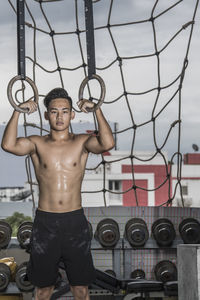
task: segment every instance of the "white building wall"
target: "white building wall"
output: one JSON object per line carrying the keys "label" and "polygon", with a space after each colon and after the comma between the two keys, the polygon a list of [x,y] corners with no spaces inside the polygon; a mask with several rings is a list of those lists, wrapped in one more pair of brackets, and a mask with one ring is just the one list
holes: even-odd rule
{"label": "white building wall", "polygon": [[[131,165],[132,163],[131,159],[129,158],[130,152],[126,151],[117,151],[111,150],[113,151],[109,151],[111,155],[104,156],[105,161],[119,160],[119,161],[111,163],[111,167],[112,173],[121,173],[121,165],[127,164],[125,165]],[[155,152],[141,151],[142,152],[134,152],[134,156],[142,160],[134,159],[133,158],[133,163],[137,165],[163,165],[164,163],[163,157],[160,155],[159,154],[154,157],[154,158],[150,160],[148,160],[154,156]],[[167,154],[165,151],[163,154],[165,156],[166,162],[168,161]],[[127,159],[124,157],[128,157]],[[121,159],[123,158],[125,158],[125,159]]]}
{"label": "white building wall", "polygon": [[[188,191],[188,195],[184,195],[184,205],[187,206],[196,207],[200,207],[200,165],[183,165],[182,167],[182,171],[181,178],[182,176],[181,185],[183,186],[187,186]],[[175,198],[173,202],[173,206],[182,206],[182,203],[180,193],[180,189],[178,186]],[[174,190],[177,182],[176,178],[177,172],[177,166],[173,164],[172,169],[172,178],[173,178],[172,182],[173,192]]]}
{"label": "white building wall", "polygon": [[[82,186],[82,203],[84,207],[99,206],[104,206],[104,197],[103,192],[95,193],[97,191],[101,191],[103,188],[103,173],[101,174],[85,174]],[[118,174],[111,173],[106,175],[105,188],[109,190],[108,184],[109,180],[117,180],[121,181],[126,180],[132,180],[132,174],[128,173]],[[147,180],[147,187],[149,190],[153,190],[155,186],[155,179],[153,173],[136,173],[135,178],[136,180],[140,179]],[[105,194],[106,200],[106,206],[113,205],[123,205],[123,193],[120,198],[118,194],[106,192]],[[155,206],[155,191],[148,191],[148,206]],[[85,193],[89,191],[93,191],[94,193]]]}
{"label": "white building wall", "polygon": [[[103,188],[103,178],[102,174],[87,174],[89,175],[85,175],[82,186],[82,205],[85,207],[89,207],[104,206],[103,193],[104,192],[98,192],[96,191],[101,191]],[[93,192],[91,193],[84,193],[86,192]]]}

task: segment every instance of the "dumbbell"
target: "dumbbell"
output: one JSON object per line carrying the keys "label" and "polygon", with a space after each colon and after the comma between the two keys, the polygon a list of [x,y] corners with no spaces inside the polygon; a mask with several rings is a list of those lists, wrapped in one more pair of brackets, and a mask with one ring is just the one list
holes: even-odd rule
{"label": "dumbbell", "polygon": [[106,248],[111,248],[115,246],[119,240],[120,236],[119,227],[117,223],[114,219],[108,218],[101,220],[97,225],[96,231],[94,236],[96,240],[98,240],[101,245]]}
{"label": "dumbbell", "polygon": [[9,266],[4,263],[0,263],[0,292],[5,291],[10,281],[11,275],[11,271],[9,267]]}
{"label": "dumbbell", "polygon": [[111,269],[107,269],[106,271],[105,269],[105,273],[106,273],[114,277],[116,277],[116,275],[115,271]]}
{"label": "dumbbell", "polygon": [[34,290],[34,286],[28,281],[27,272],[27,266],[28,262],[23,262],[17,269],[15,279],[16,284],[19,290],[23,292],[30,292]]}
{"label": "dumbbell", "polygon": [[139,218],[131,218],[127,223],[126,222],[124,235],[132,247],[139,247],[144,246],[149,237],[149,234],[147,226],[144,220]]}
{"label": "dumbbell", "polygon": [[17,238],[20,245],[22,249],[28,249],[30,245],[30,241],[32,230],[33,224],[34,223],[30,221],[26,221],[22,223],[21,223],[19,227],[18,226]]}
{"label": "dumbbell", "polygon": [[135,270],[131,272],[130,277],[132,279],[145,279],[145,272],[141,269],[135,269]]}
{"label": "dumbbell", "polygon": [[171,281],[176,281],[177,279],[177,269],[174,263],[168,260],[163,260],[156,264],[155,268],[154,269],[155,276],[158,281],[166,282]]}
{"label": "dumbbell", "polygon": [[12,229],[10,225],[6,222],[2,220],[0,220],[0,249],[6,248],[8,245],[11,239],[12,233]]}
{"label": "dumbbell", "polygon": [[185,218],[179,225],[179,230],[181,237],[185,244],[199,244],[200,242],[200,225],[199,221],[193,218]]}
{"label": "dumbbell", "polygon": [[172,222],[168,219],[164,218],[160,218],[153,223],[152,228],[152,233],[154,238],[159,246],[164,247],[171,246],[172,243],[176,236],[175,230]]}

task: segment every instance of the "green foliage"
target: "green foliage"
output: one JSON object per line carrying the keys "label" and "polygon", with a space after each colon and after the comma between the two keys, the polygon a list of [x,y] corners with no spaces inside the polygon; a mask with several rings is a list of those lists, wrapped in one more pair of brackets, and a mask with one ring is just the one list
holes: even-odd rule
{"label": "green foliage", "polygon": [[16,238],[17,234],[18,228],[21,223],[25,221],[32,221],[32,218],[28,216],[26,216],[22,213],[16,212],[14,212],[12,216],[6,218],[5,220],[12,228],[12,236],[15,236]]}

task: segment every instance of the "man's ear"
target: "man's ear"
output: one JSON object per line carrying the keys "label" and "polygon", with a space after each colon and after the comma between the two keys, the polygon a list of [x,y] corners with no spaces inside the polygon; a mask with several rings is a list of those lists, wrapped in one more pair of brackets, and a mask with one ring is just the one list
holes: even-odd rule
{"label": "man's ear", "polygon": [[73,111],[71,111],[71,119],[72,121],[75,117],[75,112]]}
{"label": "man's ear", "polygon": [[44,115],[45,120],[49,120],[49,116],[47,110],[46,112],[45,110]]}

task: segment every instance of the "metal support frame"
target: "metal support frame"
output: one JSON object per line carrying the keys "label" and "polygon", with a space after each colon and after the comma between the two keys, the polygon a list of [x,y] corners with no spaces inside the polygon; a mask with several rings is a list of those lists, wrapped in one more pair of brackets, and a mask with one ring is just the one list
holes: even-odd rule
{"label": "metal support frame", "polygon": [[93,7],[92,0],[84,0],[85,4],[85,16],[86,34],[87,53],[88,71],[88,77],[90,80],[95,73],[96,73],[95,54],[95,50],[94,33],[93,12]]}
{"label": "metal support frame", "polygon": [[26,76],[25,63],[25,21],[24,4],[24,0],[17,0],[17,44],[18,62],[18,75],[20,75],[22,80],[24,80]]}

